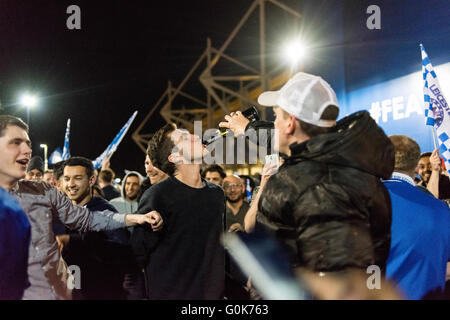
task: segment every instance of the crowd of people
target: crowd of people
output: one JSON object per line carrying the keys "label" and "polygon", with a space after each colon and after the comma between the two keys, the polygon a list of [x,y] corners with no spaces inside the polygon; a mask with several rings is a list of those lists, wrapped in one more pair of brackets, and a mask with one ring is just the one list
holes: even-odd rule
{"label": "crowd of people", "polygon": [[[127,171],[120,186],[114,184],[115,174],[107,161],[98,173],[90,160],[79,155],[56,164],[52,170],[45,170],[42,158],[32,157],[27,124],[14,116],[0,115],[0,299],[78,299],[82,300],[209,299],[260,299],[261,295],[248,276],[225,250],[220,237],[225,233],[263,233],[277,242],[286,255],[293,272],[307,284],[315,299],[439,299],[448,297],[450,246],[450,181],[437,150],[424,153],[413,139],[404,135],[387,136],[366,111],[354,113],[338,121],[339,107],[335,92],[323,78],[298,72],[280,90],[261,93],[257,101],[261,106],[274,107],[275,121],[250,122],[240,111],[230,113],[219,125],[233,131],[237,135],[253,130],[275,129],[274,151],[280,165],[266,164],[259,179],[233,174],[227,175],[221,164],[205,165],[200,163],[207,151],[200,138],[169,123],[155,132],[149,143],[144,158],[146,178],[137,171]],[[367,287],[368,268],[375,266],[381,271],[381,286]],[[253,187],[251,200],[248,196],[248,186]]]}

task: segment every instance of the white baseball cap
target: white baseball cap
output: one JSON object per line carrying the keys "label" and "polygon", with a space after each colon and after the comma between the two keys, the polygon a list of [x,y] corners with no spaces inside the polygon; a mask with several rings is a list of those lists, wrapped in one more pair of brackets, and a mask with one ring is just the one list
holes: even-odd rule
{"label": "white baseball cap", "polygon": [[336,120],[320,120],[322,114],[326,108],[331,105],[335,106],[339,108],[336,94],[329,84],[320,77],[305,73],[299,72],[292,77],[279,91],[267,91],[262,93],[258,98],[258,103],[263,106],[277,106],[281,108],[298,119],[310,124],[322,127],[331,127],[336,124]]}

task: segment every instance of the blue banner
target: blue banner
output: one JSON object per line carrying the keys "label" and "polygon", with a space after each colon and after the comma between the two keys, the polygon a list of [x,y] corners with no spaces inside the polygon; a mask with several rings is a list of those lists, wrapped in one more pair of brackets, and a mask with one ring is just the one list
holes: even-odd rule
{"label": "blue banner", "polygon": [[[434,149],[432,128],[425,125],[425,110],[423,94],[423,73],[419,71],[408,75],[386,81],[374,85],[347,93],[346,109],[347,115],[360,110],[368,110],[380,127],[382,127],[387,135],[400,134],[406,135],[417,141],[420,146],[422,152],[432,152]],[[442,90],[450,92],[450,62],[436,67],[436,72],[440,74],[443,85]]]}
{"label": "blue banner", "polygon": [[101,167],[103,162],[107,159],[111,157],[113,153],[117,150],[118,146],[126,134],[131,125],[135,118],[138,112],[136,110],[133,114],[119,132],[108,147],[105,150],[102,154],[93,161],[94,169],[97,169]]}

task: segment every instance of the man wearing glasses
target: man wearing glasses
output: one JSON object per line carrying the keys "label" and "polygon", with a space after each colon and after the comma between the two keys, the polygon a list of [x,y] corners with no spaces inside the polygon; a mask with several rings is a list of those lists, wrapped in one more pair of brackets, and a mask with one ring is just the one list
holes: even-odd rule
{"label": "man wearing glasses", "polygon": [[223,181],[223,188],[225,192],[227,208],[226,209],[226,229],[230,232],[244,231],[244,221],[245,215],[249,208],[249,204],[244,200],[245,192],[245,187],[241,180],[238,176],[232,175],[226,177]]}

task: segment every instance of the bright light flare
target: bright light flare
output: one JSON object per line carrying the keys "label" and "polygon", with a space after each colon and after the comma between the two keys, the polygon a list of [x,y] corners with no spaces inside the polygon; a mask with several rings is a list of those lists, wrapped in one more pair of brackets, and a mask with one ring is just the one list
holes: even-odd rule
{"label": "bright light flare", "polygon": [[31,107],[29,108],[36,106],[38,101],[37,97],[34,95],[27,94],[23,94],[20,99],[21,106],[22,105],[26,107]]}
{"label": "bright light flare", "polygon": [[288,43],[284,45],[283,50],[283,55],[286,60],[292,65],[297,65],[300,61],[304,60],[307,55],[307,51],[308,51],[307,47],[303,42],[296,40],[298,41],[293,41]]}

